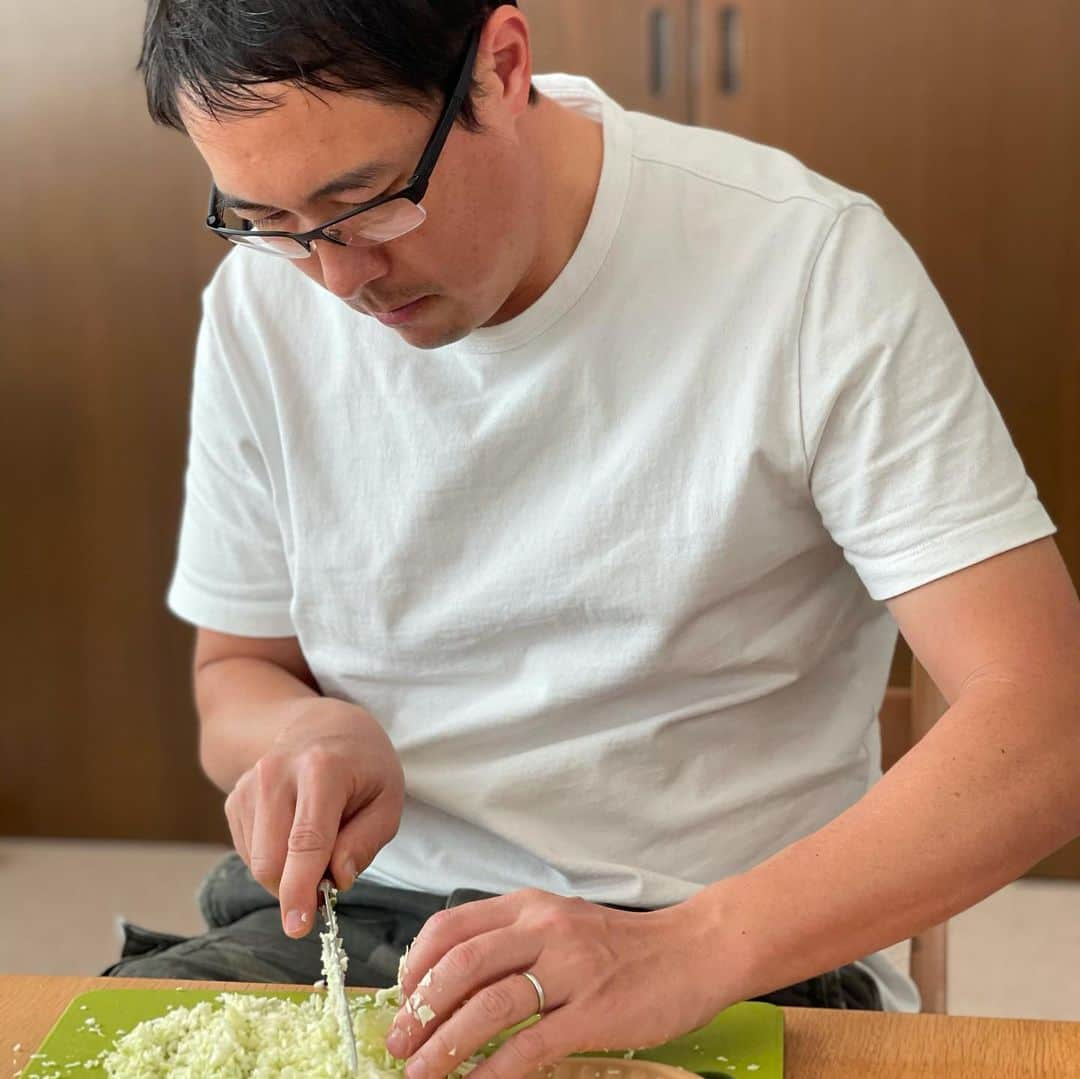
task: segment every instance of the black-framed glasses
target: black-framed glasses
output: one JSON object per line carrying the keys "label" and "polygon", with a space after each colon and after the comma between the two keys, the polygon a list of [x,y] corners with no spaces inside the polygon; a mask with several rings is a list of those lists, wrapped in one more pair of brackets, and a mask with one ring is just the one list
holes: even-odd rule
{"label": "black-framed glasses", "polygon": [[[404,235],[418,227],[426,218],[426,212],[421,205],[431,177],[449,133],[471,88],[472,76],[480,38],[479,28],[470,38],[456,82],[416,167],[405,187],[367,201],[309,231],[301,233],[262,229],[229,210],[219,209],[220,193],[212,182],[206,225],[209,229],[230,242],[272,255],[293,259],[308,258],[312,253],[312,241],[321,240],[343,246],[365,247],[380,244]],[[230,215],[237,223],[232,225],[226,215]]]}

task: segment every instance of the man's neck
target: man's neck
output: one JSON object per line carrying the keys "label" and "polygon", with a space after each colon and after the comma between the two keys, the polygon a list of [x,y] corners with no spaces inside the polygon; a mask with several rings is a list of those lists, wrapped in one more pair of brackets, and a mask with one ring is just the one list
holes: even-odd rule
{"label": "man's neck", "polygon": [[521,313],[538,300],[559,275],[577,248],[588,223],[598,187],[603,161],[603,132],[601,124],[542,95],[528,119],[541,173],[546,179],[539,209],[537,255],[521,281],[488,325],[505,322]]}

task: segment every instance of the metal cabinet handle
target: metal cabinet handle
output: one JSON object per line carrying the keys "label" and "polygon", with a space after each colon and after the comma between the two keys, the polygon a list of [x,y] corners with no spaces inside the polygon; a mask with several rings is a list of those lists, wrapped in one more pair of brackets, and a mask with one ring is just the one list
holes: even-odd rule
{"label": "metal cabinet handle", "polygon": [[733,4],[726,4],[719,9],[718,18],[719,45],[718,84],[720,92],[729,96],[737,94],[741,88],[742,76],[742,65],[741,12],[738,6]]}
{"label": "metal cabinet handle", "polygon": [[651,96],[658,98],[667,94],[671,69],[671,50],[672,20],[670,12],[664,7],[656,7],[649,14],[649,84]]}

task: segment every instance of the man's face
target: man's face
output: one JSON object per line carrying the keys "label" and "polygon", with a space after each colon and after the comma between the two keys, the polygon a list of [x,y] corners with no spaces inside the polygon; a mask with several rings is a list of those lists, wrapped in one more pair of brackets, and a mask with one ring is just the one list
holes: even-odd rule
{"label": "man's face", "polygon": [[[386,243],[364,248],[316,241],[314,254],[293,264],[357,311],[385,322],[415,347],[434,348],[459,339],[477,327],[506,317],[501,312],[526,277],[537,255],[540,192],[536,166],[528,147],[518,137],[517,118],[521,111],[496,93],[495,99],[480,98],[483,130],[476,135],[455,124],[443,149],[422,204],[428,217],[416,230]],[[378,195],[404,188],[436,123],[436,113],[320,91],[317,97],[290,85],[266,88],[280,97],[280,107],[217,120],[188,107],[184,117],[189,134],[209,166],[219,190],[248,203],[237,211],[268,229],[306,231]],[[360,185],[314,200],[311,194],[355,170],[371,170]]]}

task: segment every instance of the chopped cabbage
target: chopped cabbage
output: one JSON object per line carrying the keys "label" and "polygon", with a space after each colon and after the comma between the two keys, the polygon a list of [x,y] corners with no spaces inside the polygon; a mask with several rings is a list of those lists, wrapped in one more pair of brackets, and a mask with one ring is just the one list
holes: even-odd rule
{"label": "chopped cabbage", "polygon": [[[210,1079],[335,1079],[350,1075],[336,1014],[324,993],[314,993],[300,1004],[281,998],[226,992],[219,995],[216,1004],[203,1001],[189,1008],[177,1006],[162,1017],[142,1022],[121,1038],[101,1063],[110,1079],[196,1079],[201,1076]],[[385,1049],[385,1038],[401,997],[383,990],[381,1005],[370,996],[350,997],[350,1012],[358,1050],[361,1079],[401,1079],[405,1062],[394,1057]],[[462,1079],[483,1059],[478,1056],[464,1062],[451,1074]]]}
{"label": "chopped cabbage", "polygon": [[[325,993],[314,993],[299,1003],[278,997],[223,992],[214,1003],[203,1001],[191,1007],[174,1006],[163,1016],[139,1023],[102,1056],[101,1063],[109,1079],[338,1079],[350,1075],[341,1028],[332,1004]],[[385,1036],[402,1002],[400,984],[374,994],[349,997],[349,1010],[358,1052],[360,1079],[401,1079],[406,1063],[392,1056],[385,1048]],[[463,1061],[451,1074],[456,1079],[464,1079],[484,1057],[475,1056]],[[329,970],[327,939],[323,939],[324,975],[328,985],[343,977],[344,970]],[[398,982],[405,963],[402,956]]]}

